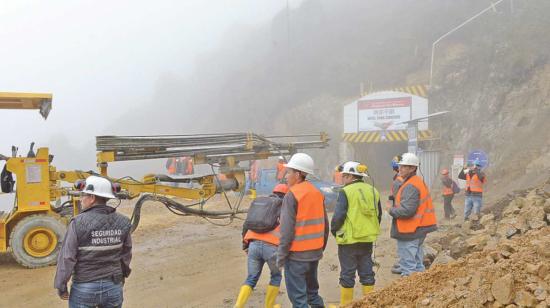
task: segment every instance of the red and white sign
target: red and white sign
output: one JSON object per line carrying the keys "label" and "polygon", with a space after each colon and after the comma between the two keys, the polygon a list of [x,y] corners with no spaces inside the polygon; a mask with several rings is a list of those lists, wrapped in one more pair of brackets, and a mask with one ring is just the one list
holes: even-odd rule
{"label": "red and white sign", "polygon": [[412,102],[411,97],[400,97],[396,98],[374,99],[357,101],[358,131],[400,130],[406,129],[407,125],[403,124],[396,125],[395,123],[397,123],[411,120],[411,106]]}

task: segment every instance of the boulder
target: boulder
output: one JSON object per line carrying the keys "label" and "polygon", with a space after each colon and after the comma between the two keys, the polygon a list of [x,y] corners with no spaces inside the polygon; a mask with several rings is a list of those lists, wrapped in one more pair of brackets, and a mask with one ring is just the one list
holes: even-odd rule
{"label": "boulder", "polygon": [[449,252],[449,255],[454,258],[459,258],[466,254],[468,251],[468,249],[465,242],[461,239],[455,239],[451,244]]}
{"label": "boulder", "polygon": [[436,250],[429,245],[423,245],[424,257],[424,264],[431,264],[436,257],[438,253]]}
{"label": "boulder", "polygon": [[481,225],[485,226],[489,223],[493,222],[495,218],[496,217],[492,214],[489,214],[482,216],[479,222]]}
{"label": "boulder", "polygon": [[548,295],[547,291],[543,288],[538,287],[540,288],[535,289],[534,294],[535,298],[539,301],[544,301],[548,296]]}
{"label": "boulder", "polygon": [[455,259],[450,256],[447,252],[444,251],[439,253],[432,263],[432,265],[441,264],[445,264],[456,261],[455,260]]}
{"label": "boulder", "polygon": [[514,303],[520,306],[521,307],[534,307],[536,306],[538,302],[537,300],[531,293],[524,290],[520,290],[517,294],[515,298]]}
{"label": "boulder", "polygon": [[497,302],[503,305],[507,305],[511,303],[515,296],[514,287],[514,280],[511,274],[508,274],[494,281],[491,287],[491,292],[493,296]]}
{"label": "boulder", "polygon": [[546,257],[550,257],[550,242],[548,241],[542,241],[538,240],[533,242],[536,248],[536,252],[540,255]]}
{"label": "boulder", "polygon": [[480,251],[484,248],[487,243],[489,239],[489,235],[485,234],[480,234],[475,236],[474,236],[466,240],[466,245],[469,249],[473,249],[476,251]]}

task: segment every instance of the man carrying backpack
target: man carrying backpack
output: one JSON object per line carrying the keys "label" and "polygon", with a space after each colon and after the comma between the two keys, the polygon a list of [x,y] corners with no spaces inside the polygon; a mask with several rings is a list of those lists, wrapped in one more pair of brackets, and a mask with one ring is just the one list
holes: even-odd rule
{"label": "man carrying backpack", "polygon": [[282,274],[280,270],[276,265],[276,259],[277,247],[280,241],[279,218],[283,196],[288,192],[288,188],[286,184],[277,184],[273,190],[273,194],[268,197],[260,197],[253,201],[249,210],[246,221],[243,225],[243,250],[248,254],[248,275],[240,291],[234,308],[242,308],[246,303],[253,289],[259,280],[264,263],[266,262],[271,272],[270,284],[267,289],[264,306],[270,308],[274,307],[279,288],[282,278]]}
{"label": "man carrying backpack", "polygon": [[372,186],[364,182],[363,178],[367,176],[366,172],[367,167],[357,162],[349,161],[344,164],[342,170],[344,186],[339,195],[331,225],[331,232],[335,236],[338,247],[338,255],[341,270],[340,275],[341,294],[340,307],[352,302],[356,271],[359,276],[363,295],[372,292],[375,283],[372,258],[373,246],[380,232],[380,225],[382,209],[378,191]]}

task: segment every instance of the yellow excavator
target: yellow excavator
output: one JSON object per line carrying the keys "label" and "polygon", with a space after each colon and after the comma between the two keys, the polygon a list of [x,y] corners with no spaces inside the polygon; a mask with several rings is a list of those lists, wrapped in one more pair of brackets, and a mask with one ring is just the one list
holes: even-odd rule
{"label": "yellow excavator", "polygon": [[[220,134],[140,136],[97,136],[96,141],[98,170],[82,171],[78,170],[64,171],[58,170],[52,164],[53,157],[46,147],[38,148],[36,154],[31,150],[27,157],[18,156],[13,150],[11,157],[1,156],[6,162],[2,177],[2,189],[4,193],[15,193],[15,200],[12,211],[0,214],[0,252],[10,251],[16,261],[26,268],[36,268],[55,264],[59,248],[69,220],[79,213],[79,190],[72,184],[91,175],[103,176],[122,187],[117,196],[121,199],[136,199],[131,219],[134,231],[139,223],[141,209],[144,203],[151,201],[163,203],[171,213],[186,216],[190,215],[199,216],[209,220],[224,219],[230,222],[238,215],[247,212],[240,207],[245,191],[247,165],[240,162],[264,159],[275,156],[288,156],[305,149],[328,147],[328,137],[325,133],[293,136],[266,136],[250,133],[225,133]],[[180,157],[191,157],[196,165],[203,164],[211,166],[211,173],[196,177],[173,178],[166,175],[149,174],[138,180],[131,177],[113,178],[108,175],[108,165],[115,162]],[[45,118],[51,109],[51,95],[21,94],[14,93],[0,94],[0,108],[21,109],[38,109]],[[206,205],[207,201],[217,193],[224,195],[228,208],[224,210],[211,210]],[[238,200],[231,203],[227,191],[237,192]]]}

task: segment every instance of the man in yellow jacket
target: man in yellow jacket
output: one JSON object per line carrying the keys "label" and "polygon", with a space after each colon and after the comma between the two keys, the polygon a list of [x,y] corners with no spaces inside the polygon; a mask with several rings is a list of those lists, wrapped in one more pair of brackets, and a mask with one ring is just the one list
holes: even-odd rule
{"label": "man in yellow jacket", "polygon": [[340,307],[352,302],[356,273],[358,274],[364,295],[372,291],[375,283],[372,258],[373,246],[380,232],[380,225],[382,209],[378,191],[372,186],[362,181],[366,175],[367,167],[358,162],[350,161],[342,165],[342,177],[344,186],[338,197],[337,203],[331,224],[331,232],[335,236],[338,247],[338,255],[341,269],[340,276],[341,294]]}

